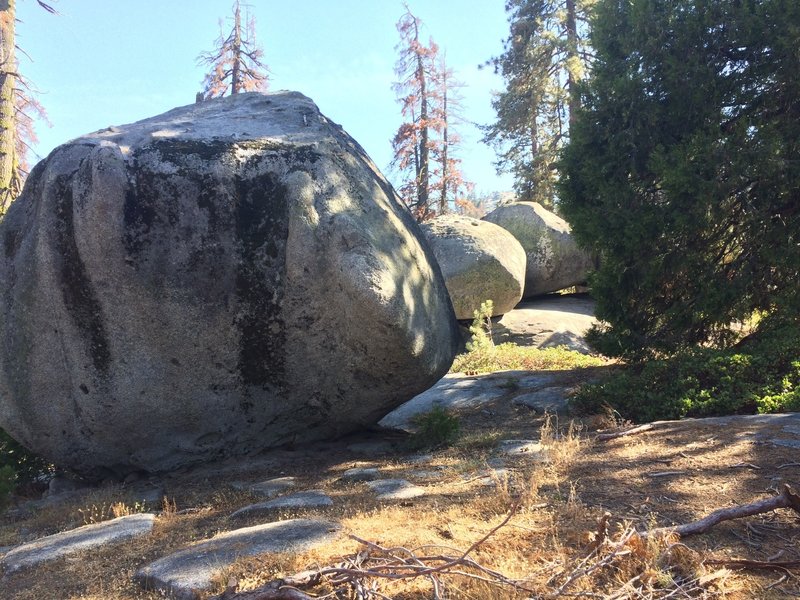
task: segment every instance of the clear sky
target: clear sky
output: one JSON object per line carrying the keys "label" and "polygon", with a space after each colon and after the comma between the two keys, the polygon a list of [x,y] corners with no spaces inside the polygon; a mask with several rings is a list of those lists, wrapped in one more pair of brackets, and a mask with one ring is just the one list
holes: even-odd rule
{"label": "clear sky", "polygon": [[[61,15],[50,15],[33,0],[18,0],[17,44],[33,59],[20,54],[20,69],[42,93],[39,97],[54,126],[39,126],[38,154],[45,157],[54,147],[77,136],[109,126],[133,122],[194,101],[204,74],[195,59],[201,51],[210,50],[219,32],[219,19],[231,15],[232,0],[58,0],[53,3]],[[393,179],[387,167],[391,159],[390,140],[402,120],[392,87],[398,37],[395,24],[403,12],[401,0],[250,0],[250,11],[256,19],[257,42],[264,48],[264,60],[271,70],[270,90],[297,90],[312,98],[326,116],[341,124],[368,152],[379,167]],[[478,69],[478,65],[501,52],[508,28],[502,0],[409,0],[412,11],[425,22],[426,31],[447,53],[448,62],[467,86],[463,91],[466,120],[484,124],[492,122],[491,93],[502,88],[502,81],[490,68]],[[510,190],[511,178],[494,174],[494,152],[480,142],[481,133],[472,125],[462,125],[464,173],[482,192]]]}

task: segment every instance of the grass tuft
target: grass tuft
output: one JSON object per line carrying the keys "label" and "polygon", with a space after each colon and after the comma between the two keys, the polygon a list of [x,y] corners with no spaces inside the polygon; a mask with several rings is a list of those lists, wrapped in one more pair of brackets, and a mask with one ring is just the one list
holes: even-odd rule
{"label": "grass tuft", "polygon": [[468,373],[472,374],[485,373],[506,370],[564,370],[607,365],[607,361],[600,357],[587,355],[571,350],[564,346],[543,349],[519,346],[513,343],[504,343],[496,346],[482,347],[457,356],[451,368],[452,373]]}

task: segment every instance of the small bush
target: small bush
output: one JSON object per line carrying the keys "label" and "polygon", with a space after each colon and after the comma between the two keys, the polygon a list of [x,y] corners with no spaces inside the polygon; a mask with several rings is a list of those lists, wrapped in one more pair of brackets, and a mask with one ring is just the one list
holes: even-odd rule
{"label": "small bush", "polygon": [[640,422],[664,419],[789,411],[800,411],[800,328],[791,324],[764,328],[735,347],[726,349],[693,348],[667,358],[632,364],[618,370],[599,383],[586,386],[573,398],[573,407],[582,412],[591,413],[602,412],[604,404],[613,407],[625,418]]}
{"label": "small bush", "polygon": [[15,488],[17,479],[15,471],[11,466],[7,465],[0,468],[0,511],[7,507],[11,494]]}
{"label": "small bush", "polygon": [[460,425],[457,418],[441,407],[435,406],[431,411],[418,415],[412,421],[419,429],[411,435],[408,442],[410,448],[415,450],[426,449],[433,449],[451,445],[457,440],[460,430]]}
{"label": "small bush", "polygon": [[12,492],[21,488],[27,488],[28,492],[44,485],[44,477],[53,473],[53,466],[43,459],[32,453],[8,435],[4,430],[0,429],[0,509],[6,508]]}
{"label": "small bush", "polygon": [[493,311],[493,300],[487,300],[482,302],[479,308],[474,311],[474,318],[469,330],[472,335],[471,340],[467,343],[466,348],[468,352],[490,352],[494,347],[494,343],[492,333],[492,323],[491,318]]}

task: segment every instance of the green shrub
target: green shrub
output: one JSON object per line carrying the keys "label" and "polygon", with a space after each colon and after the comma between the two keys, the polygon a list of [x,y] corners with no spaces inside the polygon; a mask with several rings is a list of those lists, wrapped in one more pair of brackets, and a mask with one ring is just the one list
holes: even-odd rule
{"label": "green shrub", "polygon": [[4,430],[0,429],[0,471],[9,468],[15,473],[14,480],[18,484],[28,484],[41,480],[44,475],[51,474],[54,468],[51,464],[31,452],[8,435]]}
{"label": "green shrub", "polygon": [[10,496],[16,486],[16,474],[14,470],[11,466],[7,465],[0,468],[0,511],[6,508],[8,504]]}
{"label": "green shrub", "polygon": [[439,406],[435,406],[431,411],[415,416],[412,422],[419,428],[410,437],[408,441],[409,447],[414,450],[427,449],[433,449],[448,446],[454,443],[458,437],[460,430],[460,424],[457,418],[446,410]]}
{"label": "green shrub", "polygon": [[469,330],[472,335],[471,340],[467,343],[466,348],[468,352],[490,352],[494,347],[494,343],[492,333],[492,323],[491,318],[493,311],[493,300],[487,300],[482,302],[479,308],[474,311],[474,318]]}
{"label": "green shrub", "polygon": [[604,404],[613,407],[625,418],[640,422],[662,419],[790,411],[800,410],[800,329],[793,322],[767,326],[735,347],[726,349],[694,348],[679,353],[671,357],[631,364],[618,369],[599,383],[585,386],[573,399],[573,407],[582,412],[592,413],[601,411]]}

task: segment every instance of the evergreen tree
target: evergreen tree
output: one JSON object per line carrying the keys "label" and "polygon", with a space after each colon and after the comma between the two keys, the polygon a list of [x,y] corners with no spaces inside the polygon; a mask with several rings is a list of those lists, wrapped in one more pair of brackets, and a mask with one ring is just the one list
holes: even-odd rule
{"label": "evergreen tree", "polygon": [[215,42],[215,50],[201,53],[197,59],[199,65],[208,65],[210,69],[203,82],[202,99],[206,99],[224,96],[229,90],[232,95],[241,92],[263,90],[267,90],[269,69],[262,61],[263,51],[256,43],[254,16],[245,19],[245,23],[242,22],[240,0],[235,0],[233,7],[233,24],[229,33],[225,35],[222,21],[220,21],[220,35]]}
{"label": "evergreen tree", "polygon": [[611,325],[598,339],[606,353],[642,355],[646,351],[673,352],[697,343],[731,341],[731,322],[747,320],[758,310],[797,328],[800,309],[800,159],[800,4],[794,0],[761,0],[755,3],[730,0],[604,0],[598,7],[591,40],[597,57],[561,168],[565,177],[560,194],[561,207],[579,240],[599,254],[602,264],[593,281],[598,317]]}
{"label": "evergreen tree", "polygon": [[504,79],[507,87],[493,101],[498,120],[486,129],[484,141],[493,145],[499,153],[498,170],[512,173],[515,178],[515,190],[520,199],[536,201],[550,207],[554,205],[557,176],[555,161],[566,140],[579,102],[577,84],[583,77],[591,57],[586,39],[589,13],[596,0],[506,0],[506,10],[509,14],[510,30],[503,54],[489,62]]}

